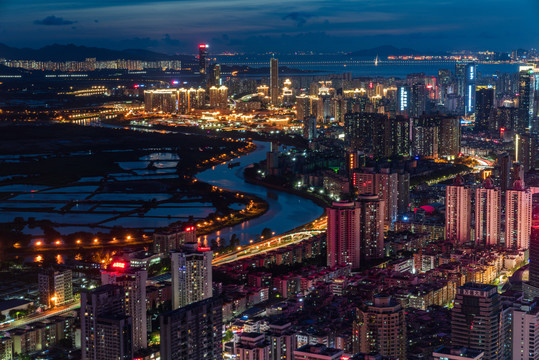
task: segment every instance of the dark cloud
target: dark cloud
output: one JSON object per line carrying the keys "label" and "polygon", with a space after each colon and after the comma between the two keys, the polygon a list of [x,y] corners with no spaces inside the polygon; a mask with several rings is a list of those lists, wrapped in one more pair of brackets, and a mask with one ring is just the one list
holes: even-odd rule
{"label": "dark cloud", "polygon": [[78,22],[74,21],[66,20],[61,17],[57,17],[53,15],[50,16],[48,16],[41,20],[35,20],[34,23],[35,24],[39,25],[54,26],[70,25]]}
{"label": "dark cloud", "polygon": [[164,45],[169,46],[174,46],[176,47],[181,45],[181,43],[180,41],[176,39],[172,39],[169,34],[165,34],[163,39],[161,39]]}
{"label": "dark cloud", "polygon": [[281,19],[286,20],[291,20],[295,22],[296,22],[297,26],[300,27],[304,25],[307,21],[307,19],[311,18],[313,16],[309,14],[304,12],[291,12],[286,15]]}
{"label": "dark cloud", "polygon": [[95,18],[94,22],[97,23],[100,21],[96,19]]}

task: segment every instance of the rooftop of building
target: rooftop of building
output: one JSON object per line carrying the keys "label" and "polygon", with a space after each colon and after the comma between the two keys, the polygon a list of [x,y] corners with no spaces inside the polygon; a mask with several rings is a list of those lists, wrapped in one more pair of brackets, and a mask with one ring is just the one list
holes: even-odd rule
{"label": "rooftop of building", "polygon": [[28,300],[22,299],[9,299],[11,300],[7,300],[0,302],[0,312],[3,311],[11,309],[17,307],[31,304],[32,302]]}
{"label": "rooftop of building", "polygon": [[458,356],[462,358],[477,359],[482,355],[482,351],[478,350],[469,349],[465,347],[455,347],[443,346],[433,351],[433,355],[437,354],[442,355],[449,355]]}
{"label": "rooftop of building", "polygon": [[318,344],[314,345],[308,344],[296,349],[295,352],[300,352],[312,354],[316,354],[329,356],[333,356],[335,355],[343,352],[342,350],[333,348],[329,348],[323,344]]}
{"label": "rooftop of building", "polygon": [[469,282],[460,287],[462,289],[470,290],[487,291],[491,290],[491,289],[497,287],[494,285],[486,284]]}

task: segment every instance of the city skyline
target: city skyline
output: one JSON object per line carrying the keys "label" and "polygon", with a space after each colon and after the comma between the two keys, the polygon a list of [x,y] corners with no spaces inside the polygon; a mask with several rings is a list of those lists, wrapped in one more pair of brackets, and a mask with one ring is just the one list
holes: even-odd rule
{"label": "city skyline", "polygon": [[[0,42],[15,47],[39,47],[54,43],[109,47],[115,49],[138,48],[169,53],[191,53],[199,42],[211,44],[211,49],[217,52],[230,51],[244,52],[289,51],[353,51],[384,45],[413,48],[421,51],[464,50],[508,50],[512,48],[534,48],[538,32],[534,27],[534,16],[539,13],[539,4],[531,0],[519,0],[508,8],[502,0],[490,1],[488,7],[478,1],[473,2],[457,1],[433,2],[418,0],[404,4],[396,1],[311,1],[275,2],[259,1],[255,3],[238,0],[225,3],[214,1],[161,1],[156,3],[140,0],[126,4],[120,1],[86,2],[61,0],[54,3],[32,0],[24,3],[4,2],[0,5]],[[505,17],[503,22],[497,20],[501,13]]]}

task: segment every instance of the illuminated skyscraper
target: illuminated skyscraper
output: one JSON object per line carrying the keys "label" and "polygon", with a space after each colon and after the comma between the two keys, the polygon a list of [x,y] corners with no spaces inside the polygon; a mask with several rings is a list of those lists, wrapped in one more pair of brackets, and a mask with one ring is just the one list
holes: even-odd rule
{"label": "illuminated skyscraper", "polygon": [[475,191],[475,240],[476,246],[498,246],[501,236],[501,192],[499,188],[495,188],[492,178],[487,178],[484,182],[483,188],[477,188]]}
{"label": "illuminated skyscraper", "polygon": [[453,185],[448,185],[446,188],[446,239],[458,244],[467,243],[471,241],[471,189],[463,184],[463,179],[459,174],[455,179]]}
{"label": "illuminated skyscraper", "polygon": [[505,213],[506,217],[505,222],[505,243],[507,248],[522,249],[528,249],[529,247],[530,236],[532,221],[532,195],[529,189],[526,189],[523,180],[519,179],[514,182],[512,190],[506,190],[506,208]]}
{"label": "illuminated skyscraper", "polygon": [[466,63],[461,62],[457,62],[455,65],[456,93],[460,98],[464,98],[465,94],[466,86]]}
{"label": "illuminated skyscraper", "polygon": [[351,201],[349,202],[334,202],[332,207],[327,208],[328,219],[327,232],[327,263],[330,268],[339,265],[349,264],[355,269],[359,269],[361,262],[360,223],[360,213],[361,209],[356,202]]}
{"label": "illuminated skyscraper", "polygon": [[470,63],[466,65],[466,75],[465,110],[465,115],[469,116],[475,114],[476,86],[476,63]]}
{"label": "illuminated skyscraper", "polygon": [[[519,73],[519,95],[518,118],[518,122],[516,125],[514,130],[519,133],[525,132],[531,125],[534,114],[535,80],[533,67],[529,66],[521,66]],[[530,129],[533,131],[537,131],[537,129]]]}
{"label": "illuminated skyscraper", "polygon": [[103,285],[118,285],[123,287],[125,296],[126,314],[132,318],[132,341],[133,351],[147,348],[147,338],[146,291],[147,271],[142,269],[130,268],[127,262],[121,261],[115,261],[109,266],[107,270],[101,272],[101,281]]}
{"label": "illuminated skyscraper", "polygon": [[271,101],[272,105],[277,106],[279,101],[280,88],[279,83],[279,76],[278,59],[271,58],[270,63],[270,93]]}
{"label": "illuminated skyscraper", "polygon": [[212,251],[208,248],[199,247],[195,241],[194,243],[185,243],[181,250],[171,251],[171,258],[172,292],[172,309],[174,310],[192,303],[212,297],[213,292],[212,287],[212,261],[213,255]]}
{"label": "illuminated skyscraper", "polygon": [[206,74],[207,70],[207,60],[209,44],[199,44],[199,68],[200,74]]}

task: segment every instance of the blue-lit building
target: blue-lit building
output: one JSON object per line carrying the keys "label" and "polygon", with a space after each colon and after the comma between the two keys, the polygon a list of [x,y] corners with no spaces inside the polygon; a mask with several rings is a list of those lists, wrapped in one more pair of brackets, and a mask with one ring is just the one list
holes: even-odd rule
{"label": "blue-lit building", "polygon": [[465,90],[465,115],[470,116],[475,113],[476,91],[476,85],[477,69],[475,63],[470,63],[466,65],[466,74],[465,81],[466,85]]}

